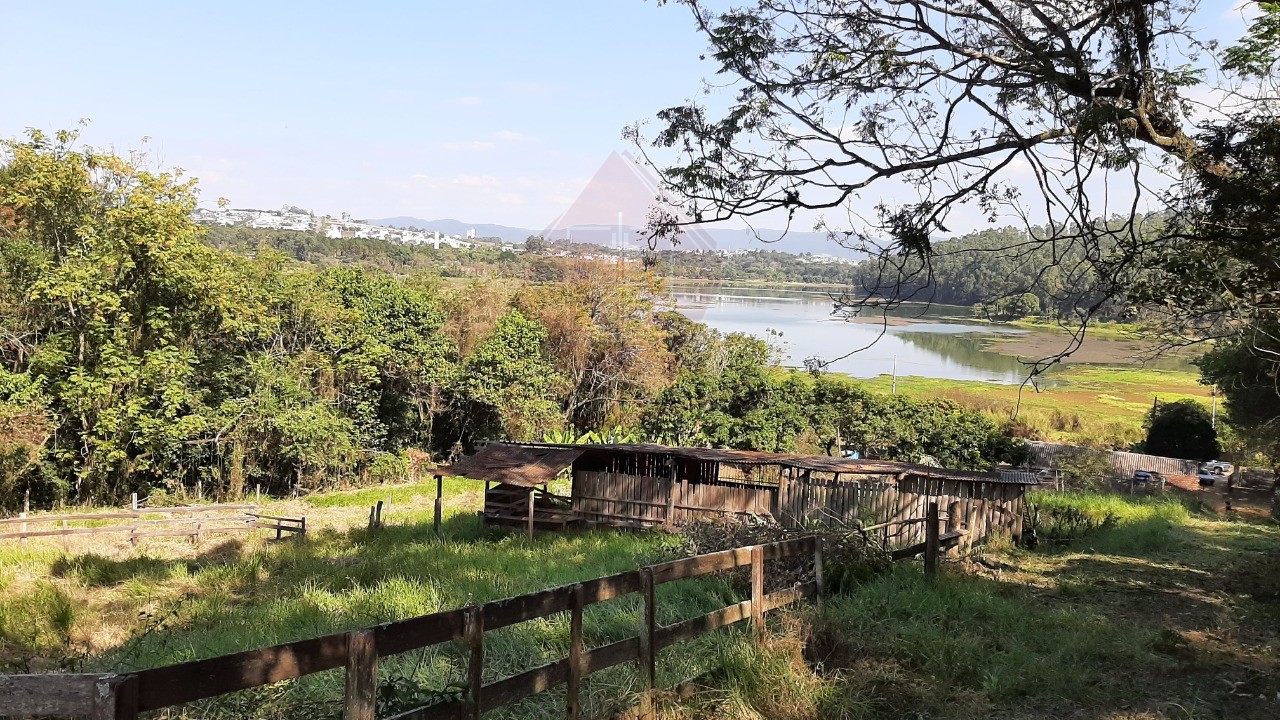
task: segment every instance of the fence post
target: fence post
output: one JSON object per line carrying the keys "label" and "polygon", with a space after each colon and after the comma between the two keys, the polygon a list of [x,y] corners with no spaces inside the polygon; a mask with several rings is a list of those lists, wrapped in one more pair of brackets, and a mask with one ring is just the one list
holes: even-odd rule
{"label": "fence post", "polygon": [[479,720],[482,715],[481,703],[482,699],[484,652],[483,642],[484,636],[484,619],[483,606],[472,606],[467,609],[464,618],[464,636],[470,648],[470,654],[468,664],[468,694],[465,702],[464,717]]}
{"label": "fence post", "polygon": [[138,713],[137,682],[134,676],[105,675],[97,680],[94,688],[92,720],[136,720]]}
{"label": "fence post", "polygon": [[347,656],[344,686],[344,720],[375,720],[377,691],[378,657],[373,630],[362,630],[347,633]]}
{"label": "fence post", "polygon": [[527,536],[531,541],[534,537],[534,522],[535,500],[535,493],[533,488],[530,488],[528,493],[527,510]]}
{"label": "fence post", "polygon": [[820,535],[814,535],[814,571],[816,588],[815,591],[817,602],[820,608],[823,603],[825,594],[824,579],[823,552],[824,536]]}
{"label": "fence post", "polygon": [[442,513],[442,490],[443,476],[439,474],[435,474],[436,486],[436,494],[434,506],[434,518],[433,527],[437,538],[442,539],[441,533]]}
{"label": "fence post", "polygon": [[[28,530],[28,525],[25,521],[20,524],[20,530],[22,534],[21,543],[23,546],[27,545],[28,541],[26,534]],[[19,518],[25,519],[27,516],[27,512],[25,511],[19,514]]]}
{"label": "fence post", "polygon": [[138,496],[136,492],[131,494],[131,508],[134,512],[138,511],[139,507],[138,500]]}
{"label": "fence post", "polygon": [[567,703],[567,717],[571,720],[577,720],[581,717],[580,688],[582,674],[583,628],[584,589],[581,583],[574,585],[571,594],[571,611],[570,644],[568,660]]}
{"label": "fence post", "polygon": [[926,522],[926,540],[924,560],[925,572],[928,576],[936,574],[939,550],[939,519],[937,502],[931,500],[929,504]]}
{"label": "fence post", "polygon": [[643,614],[639,637],[640,649],[639,658],[643,680],[646,691],[641,710],[641,716],[645,718],[655,717],[656,667],[657,650],[655,646],[656,622],[655,586],[652,566],[641,569],[641,593],[643,600]]}
{"label": "fence post", "polygon": [[752,624],[757,644],[761,644],[765,636],[764,611],[764,569],[763,546],[757,545],[751,548],[751,608]]}

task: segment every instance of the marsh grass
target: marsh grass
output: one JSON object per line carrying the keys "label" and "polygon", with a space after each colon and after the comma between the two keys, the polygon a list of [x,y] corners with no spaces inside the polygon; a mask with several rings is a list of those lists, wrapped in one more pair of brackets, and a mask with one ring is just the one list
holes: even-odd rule
{"label": "marsh grass", "polygon": [[[1017,424],[1020,434],[1037,439],[1096,447],[1126,447],[1144,437],[1143,418],[1157,396],[1162,402],[1192,398],[1208,403],[1207,393],[1195,372],[1126,366],[1120,367],[1081,364],[1068,366],[1048,376],[1039,392],[1029,386],[1020,393],[1018,386],[982,382],[913,377],[898,377],[897,388],[899,393],[918,398],[946,398],[984,413],[997,422],[1008,422],[1017,408]],[[887,375],[865,381],[876,389],[888,392],[892,381]]]}

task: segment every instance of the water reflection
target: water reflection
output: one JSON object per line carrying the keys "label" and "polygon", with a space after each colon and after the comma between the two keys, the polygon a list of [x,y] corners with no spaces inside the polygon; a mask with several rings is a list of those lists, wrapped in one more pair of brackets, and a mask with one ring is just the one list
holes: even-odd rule
{"label": "water reflection", "polygon": [[827,291],[773,287],[683,286],[673,284],[670,289],[678,311],[724,332],[742,332],[766,338],[772,330],[781,334],[785,365],[800,366],[806,358],[817,356],[827,361],[847,355],[831,364],[830,369],[859,377],[871,377],[892,373],[896,362],[898,375],[1017,384],[1026,378],[1027,366],[1014,356],[986,347],[993,337],[1013,335],[1036,336],[1065,346],[1068,338],[1064,332],[1048,330],[1025,330],[974,324],[963,320],[968,308],[914,305],[895,309],[888,317],[861,318],[851,322],[832,316],[832,297]]}

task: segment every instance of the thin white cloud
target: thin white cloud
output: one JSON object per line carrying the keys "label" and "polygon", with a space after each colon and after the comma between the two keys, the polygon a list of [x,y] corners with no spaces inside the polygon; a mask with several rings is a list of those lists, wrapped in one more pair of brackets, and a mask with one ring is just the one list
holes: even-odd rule
{"label": "thin white cloud", "polygon": [[467,151],[484,152],[492,150],[496,148],[495,143],[484,141],[471,141],[469,142],[447,142],[441,143],[441,148],[450,151]]}

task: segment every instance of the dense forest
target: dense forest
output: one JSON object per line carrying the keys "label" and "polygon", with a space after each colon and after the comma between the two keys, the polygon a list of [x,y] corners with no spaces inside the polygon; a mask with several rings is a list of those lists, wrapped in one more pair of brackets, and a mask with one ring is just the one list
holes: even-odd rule
{"label": "dense forest", "polygon": [[[636,263],[557,257],[514,258],[513,253],[402,248],[372,241],[333,241],[300,234],[210,230],[193,222],[196,183],[177,174],[145,171],[117,156],[74,147],[75,135],[33,133],[29,139],[4,143],[0,167],[0,505],[11,509],[29,492],[33,505],[118,502],[131,492],[180,494],[198,486],[213,497],[235,497],[256,485],[278,493],[405,477],[417,452],[444,459],[488,438],[575,437],[589,431],[620,437],[766,450],[857,448],[883,457],[980,468],[1015,450],[1000,427],[980,414],[941,401],[920,403],[870,394],[846,379],[782,371],[771,365],[772,349],[759,339],[723,335],[658,307],[662,281]],[[492,272],[506,265],[520,265],[520,272]]]}

